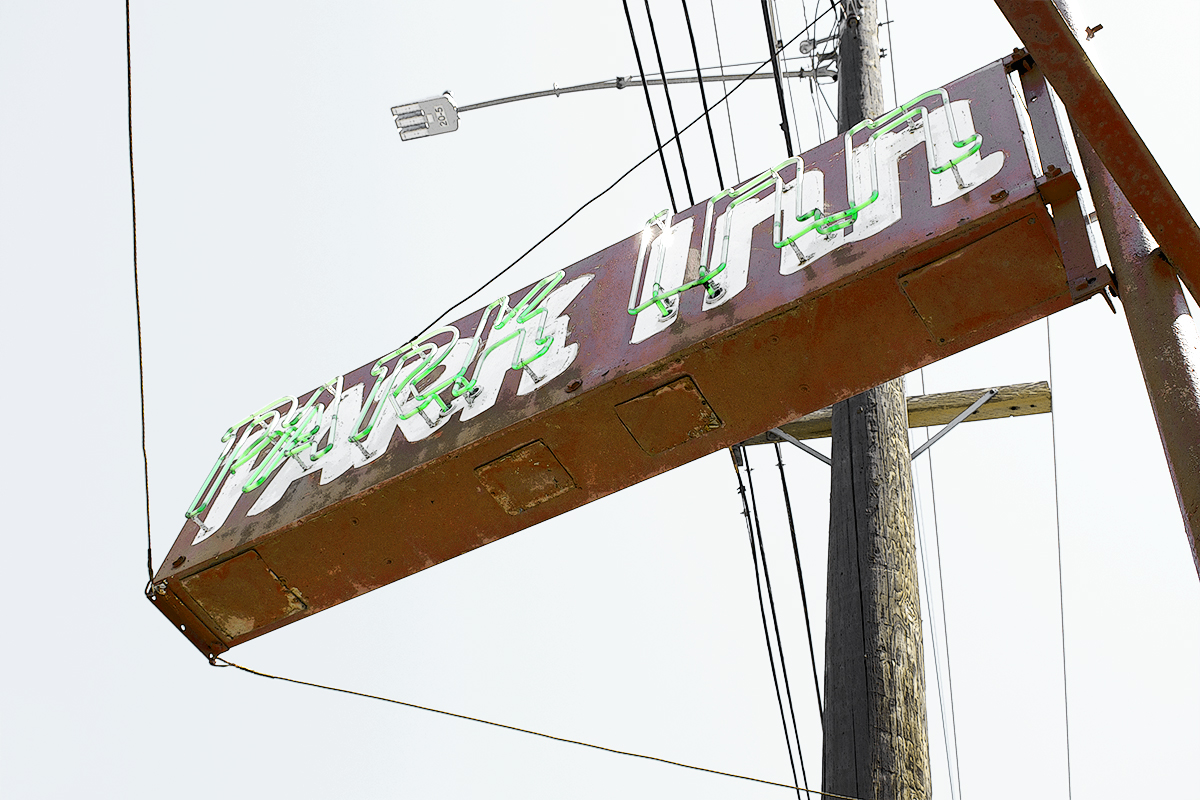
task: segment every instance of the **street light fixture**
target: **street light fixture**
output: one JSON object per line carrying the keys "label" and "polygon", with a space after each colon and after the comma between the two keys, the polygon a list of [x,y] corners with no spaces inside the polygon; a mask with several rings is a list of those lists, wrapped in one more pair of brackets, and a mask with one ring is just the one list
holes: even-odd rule
{"label": "street light fixture", "polygon": [[[537,98],[601,89],[621,89],[632,86],[641,86],[643,82],[641,76],[627,76],[596,82],[563,87],[555,86],[551,89],[515,95],[457,107],[449,92],[436,96],[391,108],[402,142],[455,131],[458,127],[458,115],[472,110]],[[705,82],[733,82],[756,79],[771,79],[775,76],[770,72],[737,74],[711,74],[700,77]],[[780,73],[782,78],[837,78],[837,72],[829,67],[819,66],[814,69],[804,69]],[[660,75],[648,75],[644,81],[648,85],[695,83],[699,79],[693,74],[667,78]]]}
{"label": "street light fixture", "polygon": [[458,127],[458,111],[448,91],[441,95],[435,96],[392,108],[391,112],[394,116],[401,140],[406,141],[455,131]]}

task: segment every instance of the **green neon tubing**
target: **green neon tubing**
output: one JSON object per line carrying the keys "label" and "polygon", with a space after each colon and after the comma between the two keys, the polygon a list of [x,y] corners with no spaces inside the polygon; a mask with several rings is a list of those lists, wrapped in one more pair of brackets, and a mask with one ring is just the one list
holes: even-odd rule
{"label": "green neon tubing", "polygon": [[[932,174],[940,174],[951,169],[980,151],[983,141],[982,133],[975,133],[967,139],[959,139],[948,95],[944,89],[935,89],[922,94],[875,120],[864,120],[845,134],[848,181],[848,187],[853,191],[853,160],[852,136],[862,130],[879,128],[870,137],[870,151],[872,174],[872,195],[862,203],[853,203],[847,210],[828,216],[823,216],[818,208],[803,215],[797,214],[796,221],[801,222],[811,218],[815,220],[796,234],[782,241],[775,237],[773,243],[776,248],[787,247],[804,235],[814,230],[826,236],[856,223],[860,212],[878,200],[879,196],[877,169],[874,152],[877,140],[918,114],[928,125],[928,109],[916,104],[931,97],[938,96],[943,102],[954,147],[961,148],[968,147],[966,151],[942,164],[937,164],[934,141],[928,135],[925,142],[930,151],[930,161],[937,165],[930,169]],[[777,205],[775,229],[782,235],[782,218]],[[797,190],[802,193],[802,166],[797,170]],[[797,207],[801,206],[802,194],[798,194]],[[779,178],[775,190],[780,193]]]}
{"label": "green neon tubing", "polygon": [[[221,481],[224,477],[224,467],[232,444],[226,444],[202,483],[200,488],[185,513],[185,518],[191,519],[201,513],[207,508]],[[222,442],[228,442],[228,434],[222,437]],[[213,478],[220,472],[219,478],[214,483]],[[207,487],[209,489],[208,493],[204,494]]]}
{"label": "green neon tubing", "polygon": [[[727,266],[728,247],[729,243],[728,223],[724,238],[721,263],[716,269],[710,271],[706,264],[700,264],[698,279],[666,291],[658,281],[652,284],[651,296],[643,303],[636,305],[636,293],[642,282],[642,262],[646,249],[649,226],[669,212],[664,210],[650,219],[643,234],[643,241],[628,309],[628,313],[634,316],[656,304],[664,318],[668,315],[666,300],[698,286],[703,286],[710,297],[714,296],[716,291],[710,284]],[[788,164],[793,163],[795,159],[788,159],[773,169],[769,169],[749,181],[741,188],[731,188],[710,198],[706,207],[704,236],[702,241],[701,254],[707,254],[710,237],[710,220],[714,204],[725,197],[733,197],[725,212],[729,214],[740,204],[751,199],[764,188],[779,169]],[[665,256],[665,247],[660,250],[660,263],[656,278],[661,280],[661,263]]]}
{"label": "green neon tubing", "polygon": [[[554,337],[545,335],[545,327],[549,312],[544,306],[545,301],[565,277],[565,272],[560,270],[540,280],[515,307],[508,307],[508,296],[501,297],[485,308],[472,344],[472,350],[457,373],[427,390],[416,394],[408,400],[417,402],[416,408],[408,412],[397,411],[401,419],[407,419],[425,410],[431,402],[436,402],[441,412],[446,412],[450,408],[440,393],[450,386],[453,399],[472,390],[477,384],[477,378],[466,381],[466,372],[474,360],[482,340],[482,333],[492,308],[499,309],[492,330],[499,331],[514,320],[521,326],[539,317],[535,339],[539,350],[527,359],[520,358],[528,331],[523,326],[488,347],[480,358],[474,375],[478,375],[486,358],[496,349],[514,339],[518,339],[510,369],[519,370],[544,356],[552,348]],[[414,385],[440,365],[453,347],[452,342],[437,363],[425,369]]]}
{"label": "green neon tubing", "polygon": [[[535,341],[539,348],[530,358],[520,358],[527,330],[521,327],[487,348],[478,366],[491,352],[515,338],[520,338],[511,368],[518,370],[544,356],[553,346],[554,336],[544,334],[549,311],[542,305],[566,275],[561,270],[541,280],[515,307],[509,307],[507,295],[496,300],[483,311],[471,353],[458,373],[428,391],[414,394],[419,406],[414,411],[402,412],[396,400],[405,390],[415,392],[415,385],[439,368],[458,342],[459,332],[452,326],[441,328],[378,359],[370,373],[376,380],[356,419],[348,441],[360,441],[371,434],[384,408],[379,393],[383,390],[401,418],[406,420],[436,401],[443,412],[450,408],[439,393],[449,386],[455,398],[475,387],[476,380],[465,381],[466,373],[475,357],[492,307],[499,309],[493,328],[499,331],[515,319],[520,326],[538,318]],[[285,397],[236,423],[222,437],[223,448],[184,514],[189,520],[206,511],[224,481],[270,448],[242,486],[242,492],[252,492],[266,482],[287,458],[300,455],[316,444],[326,411],[333,414],[326,446],[309,454],[310,462],[319,460],[336,446],[340,405],[344,386],[344,376],[339,376],[317,389],[300,410],[294,397]],[[442,349],[429,339],[448,331],[454,339]],[[405,372],[402,365],[412,354],[419,360],[414,368]],[[329,406],[316,401],[327,391],[333,398]],[[400,356],[403,362],[391,371],[386,363]],[[241,439],[233,441],[238,430],[249,424]],[[285,403],[290,404],[284,415],[274,410]],[[370,420],[365,428],[360,427],[370,413]],[[261,427],[262,433],[253,437],[254,429]]]}
{"label": "green neon tubing", "polygon": [[[309,456],[311,462],[315,462],[330,452],[336,445],[340,405],[342,398],[344,386],[344,376],[339,375],[336,379],[325,384],[322,389],[330,392],[333,398],[330,408],[332,417],[327,439],[328,443],[324,448],[318,449]],[[313,431],[314,436],[319,429],[319,424]],[[324,407],[321,411],[323,421]]]}
{"label": "green neon tubing", "polygon": [[331,450],[336,442],[336,408],[340,400],[343,377],[339,376],[323,385],[315,391],[303,407],[295,412],[289,419],[283,422],[280,431],[271,431],[268,435],[275,439],[275,445],[243,486],[242,491],[248,493],[265,483],[287,459],[296,456],[313,445],[315,436],[319,433],[326,409],[325,405],[316,401],[327,390],[334,396],[333,430],[326,448],[309,458],[314,462]]}
{"label": "green neon tubing", "polygon": [[[396,412],[399,419],[405,420],[416,414],[418,410],[405,414],[400,407],[402,402],[397,402],[396,398],[411,386],[411,392],[416,393],[416,384],[426,377],[443,362],[459,338],[457,330],[450,325],[432,333],[423,340],[423,361],[408,373],[396,388],[389,387],[387,394],[387,401],[391,403]],[[430,337],[450,330],[454,334],[451,343],[444,349],[429,341]],[[393,372],[394,377],[399,377],[400,371]],[[434,358],[440,351],[441,355],[435,361]],[[418,408],[422,410],[428,402]]]}
{"label": "green neon tubing", "polygon": [[[185,512],[185,518],[192,519],[206,510],[228,475],[233,472],[235,456],[243,453],[245,440],[249,437],[254,426],[260,424],[263,419],[272,415],[279,417],[274,409],[285,403],[290,403],[289,414],[295,409],[296,399],[289,396],[284,396],[253,414],[244,418],[228,429],[221,439],[225,446],[203,482],[192,503]],[[250,424],[239,442],[233,443],[237,431]]]}
{"label": "green neon tubing", "polygon": [[371,373],[376,379],[368,396],[365,400],[357,417],[348,440],[359,443],[369,435],[377,421],[379,412],[378,408],[365,429],[361,429],[362,423],[371,407],[375,402],[389,371],[385,364],[411,348],[411,342],[379,359],[372,368]]}

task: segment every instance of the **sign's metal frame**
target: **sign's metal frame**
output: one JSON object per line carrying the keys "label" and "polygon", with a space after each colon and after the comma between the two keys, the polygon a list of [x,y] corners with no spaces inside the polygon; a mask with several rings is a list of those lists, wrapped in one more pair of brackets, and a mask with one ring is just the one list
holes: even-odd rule
{"label": "sign's metal frame", "polygon": [[1132,206],[1146,224],[1193,297],[1200,296],[1200,228],[1112,93],[1093,65],[1062,13],[1051,0],[996,0],[996,4],[1015,30],[1032,59],[1045,74],[1053,86],[1068,115],[1097,153]]}

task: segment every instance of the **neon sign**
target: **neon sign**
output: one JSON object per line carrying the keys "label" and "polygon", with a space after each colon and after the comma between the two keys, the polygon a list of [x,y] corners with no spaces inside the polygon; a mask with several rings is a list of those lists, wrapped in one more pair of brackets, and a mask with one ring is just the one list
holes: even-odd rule
{"label": "neon sign", "polygon": [[[574,360],[580,345],[566,343],[569,318],[563,312],[595,275],[586,274],[564,283],[565,272],[559,271],[539,281],[514,305],[503,295],[483,309],[473,335],[466,337],[453,325],[442,326],[376,360],[370,371],[370,391],[363,382],[348,386],[344,375],[331,379],[302,400],[285,396],[232,425],[221,438],[222,449],[184,515],[198,526],[193,546],[220,530],[240,496],[262,489],[246,516],[259,514],[278,502],[293,482],[316,471],[321,486],[380,457],[397,429],[409,443],[426,439],[457,416],[467,422],[495,405],[507,371],[521,372],[517,395],[526,395],[565,371]],[[1005,162],[1002,151],[980,157],[984,137],[976,132],[967,100],[951,102],[944,88],[924,93],[878,119],[864,121],[844,135],[848,207],[827,214],[824,174],[795,157],[707,200],[701,222],[704,226],[695,277],[686,279],[696,216],[690,216],[671,227],[666,210],[649,219],[641,237],[627,311],[635,319],[630,344],[638,344],[664,331],[678,318],[679,296],[692,288],[703,287],[703,313],[729,301],[747,287],[752,229],[770,218],[780,274],[789,275],[841,246],[870,237],[901,220],[898,162],[904,154],[923,143],[927,151],[932,205],[946,204],[997,174]],[[931,110],[920,103],[933,97],[942,103]],[[854,146],[855,135],[870,130],[866,141]],[[773,203],[758,195],[772,188]],[[785,213],[786,196],[791,194],[791,210]]]}
{"label": "neon sign", "polygon": [[[728,301],[746,287],[751,231],[763,220],[773,217],[773,246],[780,251],[780,273],[786,275],[844,245],[873,236],[901,219],[898,161],[903,154],[924,143],[927,152],[932,206],[942,206],[996,175],[1005,163],[1003,151],[980,157],[984,137],[975,130],[968,100],[950,101],[945,88],[924,93],[875,120],[865,120],[844,134],[848,206],[842,211],[825,213],[825,175],[818,169],[806,169],[802,157],[791,158],[736,187],[715,195],[706,203],[697,277],[684,281],[694,219],[690,216],[673,228],[666,224],[666,210],[648,220],[644,229],[627,312],[636,318],[631,344],[642,342],[668,328],[677,318],[678,296],[695,287],[704,287],[704,312]],[[773,188],[773,210],[758,194]],[[854,136],[864,131],[872,131],[865,142],[854,147]],[[942,103],[932,110],[920,103],[934,97]],[[784,197],[791,193],[793,210],[785,214]],[[643,275],[647,261],[655,264],[652,277]],[[714,221],[716,206],[728,197],[728,202]],[[782,173],[793,168],[795,177],[788,182]],[[720,256],[714,256],[719,239]]]}
{"label": "neon sign", "polygon": [[323,485],[378,458],[385,451],[396,429],[410,443],[429,437],[457,414],[462,422],[477,416],[496,404],[505,374],[510,370],[522,373],[517,395],[527,394],[571,366],[579,345],[565,343],[569,318],[561,313],[592,279],[590,273],[564,283],[565,272],[559,271],[538,282],[519,302],[511,306],[506,295],[485,307],[473,336],[464,338],[455,326],[440,327],[378,359],[369,372],[374,381],[364,401],[365,383],[345,387],[345,376],[336,376],[313,392],[303,403],[294,396],[284,396],[232,425],[221,438],[223,447],[184,515],[198,525],[193,546],[212,535],[223,525],[240,496],[264,488],[247,515],[258,514],[275,504],[295,480],[316,470]]}

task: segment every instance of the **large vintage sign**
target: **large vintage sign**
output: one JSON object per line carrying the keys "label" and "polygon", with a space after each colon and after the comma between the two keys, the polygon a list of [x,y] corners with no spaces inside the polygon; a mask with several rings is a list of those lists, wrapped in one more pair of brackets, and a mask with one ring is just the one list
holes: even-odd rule
{"label": "large vintage sign", "polygon": [[1108,272],[1097,270],[1045,84],[1027,63],[1009,58],[932,92],[675,216],[653,215],[642,232],[302,394],[283,397],[229,425],[188,510],[183,529],[152,585],[150,597],[204,654],[215,653],[751,436],[1079,301],[1104,287]]}

